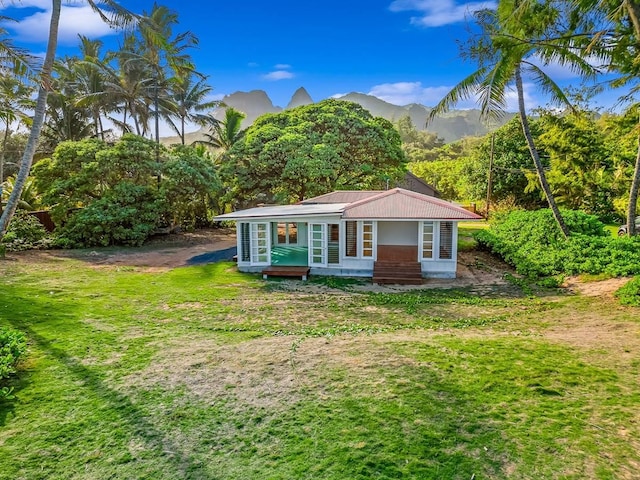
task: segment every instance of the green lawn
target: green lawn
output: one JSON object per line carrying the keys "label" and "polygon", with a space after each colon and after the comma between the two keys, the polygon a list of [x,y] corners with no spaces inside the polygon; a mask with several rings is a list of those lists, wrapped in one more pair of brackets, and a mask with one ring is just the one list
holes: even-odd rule
{"label": "green lawn", "polygon": [[308,284],[266,281],[238,272],[228,263],[148,273],[132,268],[98,267],[67,259],[46,259],[35,262],[0,261],[0,323],[22,331],[29,337],[29,354],[13,384],[15,399],[0,405],[0,477],[10,479],[465,479],[636,479],[640,460],[640,356],[637,308],[621,307],[612,300],[543,292],[531,297],[513,286],[477,295],[472,291],[438,290],[397,293],[361,293],[357,283],[316,280]]}

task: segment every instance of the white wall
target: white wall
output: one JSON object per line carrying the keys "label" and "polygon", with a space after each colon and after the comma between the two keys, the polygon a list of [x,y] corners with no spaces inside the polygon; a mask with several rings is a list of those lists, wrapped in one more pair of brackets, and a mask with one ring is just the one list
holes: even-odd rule
{"label": "white wall", "polygon": [[378,221],[378,234],[377,241],[378,245],[416,246],[418,241],[418,222],[395,221],[391,222]]}

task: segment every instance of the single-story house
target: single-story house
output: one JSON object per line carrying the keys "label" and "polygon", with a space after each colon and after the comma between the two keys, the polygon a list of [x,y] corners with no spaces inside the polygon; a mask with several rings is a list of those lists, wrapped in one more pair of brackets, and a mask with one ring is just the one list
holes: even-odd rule
{"label": "single-story house", "polygon": [[[307,273],[323,275],[372,277],[375,283],[419,283],[424,278],[456,278],[458,221],[477,220],[481,217],[447,201],[400,188],[385,191],[337,191],[306,200],[293,205],[257,207],[217,216],[215,220],[235,220],[237,224],[238,270],[245,272],[277,273],[286,271],[283,267],[304,267]],[[418,282],[401,282],[412,278]]]}

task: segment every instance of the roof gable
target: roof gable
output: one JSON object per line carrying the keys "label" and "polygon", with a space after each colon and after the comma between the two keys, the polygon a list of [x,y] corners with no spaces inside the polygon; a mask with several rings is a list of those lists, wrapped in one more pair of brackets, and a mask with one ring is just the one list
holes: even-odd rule
{"label": "roof gable", "polygon": [[460,207],[440,199],[399,188],[395,188],[347,205],[344,209],[342,217],[346,219],[427,219],[450,220],[475,220],[481,217]]}
{"label": "roof gable", "polygon": [[352,203],[375,196],[384,192],[381,190],[373,191],[338,190],[340,191],[334,191],[326,194],[303,200],[298,204],[321,204],[344,203]]}

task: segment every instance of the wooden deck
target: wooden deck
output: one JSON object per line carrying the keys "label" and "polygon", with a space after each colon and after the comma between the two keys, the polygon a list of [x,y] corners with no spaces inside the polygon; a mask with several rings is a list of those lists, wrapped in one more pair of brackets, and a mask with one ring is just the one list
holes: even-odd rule
{"label": "wooden deck", "polygon": [[262,270],[263,279],[267,280],[268,276],[291,277],[301,277],[302,281],[306,281],[308,277],[310,269],[308,266],[274,266],[272,265]]}

